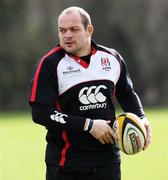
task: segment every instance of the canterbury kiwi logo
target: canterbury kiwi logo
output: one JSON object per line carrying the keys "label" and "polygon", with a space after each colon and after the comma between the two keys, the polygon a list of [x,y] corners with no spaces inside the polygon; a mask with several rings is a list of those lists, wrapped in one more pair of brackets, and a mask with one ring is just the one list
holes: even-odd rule
{"label": "canterbury kiwi logo", "polygon": [[82,88],[79,93],[79,99],[81,103],[87,105],[91,103],[95,104],[96,103],[101,102],[99,103],[105,102],[106,98],[101,91],[101,89],[107,89],[107,87],[103,85],[98,85],[100,86],[96,86],[86,87]]}
{"label": "canterbury kiwi logo", "polygon": [[54,110],[55,114],[50,115],[50,118],[54,121],[58,122],[62,124],[65,124],[66,122],[63,117],[69,117],[65,114],[63,114],[59,112],[55,111]]}

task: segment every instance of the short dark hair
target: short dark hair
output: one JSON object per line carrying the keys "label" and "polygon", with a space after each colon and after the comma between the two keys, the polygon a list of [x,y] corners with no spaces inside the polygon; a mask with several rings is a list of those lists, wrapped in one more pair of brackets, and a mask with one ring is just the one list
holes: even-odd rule
{"label": "short dark hair", "polygon": [[66,13],[66,14],[70,13],[74,11],[76,11],[80,14],[82,22],[83,25],[85,29],[86,29],[88,25],[92,25],[90,15],[83,9],[79,7],[73,6],[71,7],[70,7],[62,11],[62,12],[59,16],[59,18],[62,14]]}
{"label": "short dark hair", "polygon": [[91,25],[91,22],[89,18],[87,18],[89,17],[85,15],[87,14],[85,14],[80,11],[78,11],[81,17],[82,23],[85,29],[86,29],[88,25]]}

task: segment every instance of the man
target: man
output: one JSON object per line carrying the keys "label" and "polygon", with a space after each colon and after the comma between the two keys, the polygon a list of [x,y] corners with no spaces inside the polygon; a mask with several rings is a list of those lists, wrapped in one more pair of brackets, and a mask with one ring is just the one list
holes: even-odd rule
{"label": "man", "polygon": [[120,165],[120,156],[119,151],[114,142],[115,135],[111,127],[115,119],[114,97],[116,96],[121,106],[125,112],[131,112],[136,114],[143,119],[147,130],[146,149],[151,142],[151,129],[148,121],[145,116],[140,100],[134,91],[124,61],[118,52],[113,49],[98,45],[91,40],[93,29],[89,14],[81,8],[77,7],[71,7],[64,10],[58,17],[58,28],[60,44],[43,57],[36,69],[32,82],[30,102],[32,113],[33,121],[46,127],[48,131],[46,139],[47,140],[46,159],[47,170],[46,177],[47,180],[121,180]]}

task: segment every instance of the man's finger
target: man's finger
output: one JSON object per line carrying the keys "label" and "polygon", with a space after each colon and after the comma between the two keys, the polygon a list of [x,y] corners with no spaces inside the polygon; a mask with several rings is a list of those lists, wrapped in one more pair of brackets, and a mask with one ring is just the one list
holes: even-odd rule
{"label": "man's finger", "polygon": [[102,143],[100,144],[105,144],[105,142],[103,138],[101,138],[97,139]]}
{"label": "man's finger", "polygon": [[147,134],[146,142],[144,148],[143,146],[143,150],[144,150],[148,147],[151,142],[152,132],[151,127],[149,125],[145,125]]}

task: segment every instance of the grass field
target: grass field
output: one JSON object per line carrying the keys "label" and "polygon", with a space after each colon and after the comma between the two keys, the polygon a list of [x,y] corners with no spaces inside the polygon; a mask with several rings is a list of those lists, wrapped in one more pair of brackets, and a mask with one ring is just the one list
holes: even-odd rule
{"label": "grass field", "polygon": [[[45,180],[45,165],[44,161],[45,147],[45,138],[46,130],[42,127],[31,122],[31,118],[29,113],[0,113],[0,180]],[[151,122],[153,133],[152,143],[150,147],[145,151],[141,152],[136,155],[130,156],[122,154],[122,180],[168,180],[168,108],[154,108],[153,110],[149,109],[145,110]]]}

